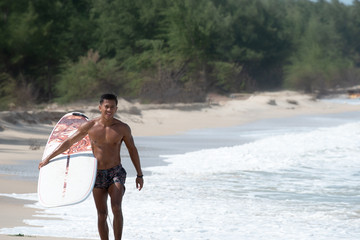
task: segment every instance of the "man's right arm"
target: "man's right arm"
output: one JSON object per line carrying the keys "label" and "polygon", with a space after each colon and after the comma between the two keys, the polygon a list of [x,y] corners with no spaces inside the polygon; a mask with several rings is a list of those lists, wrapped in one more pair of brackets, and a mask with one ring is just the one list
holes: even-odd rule
{"label": "man's right arm", "polygon": [[74,134],[69,137],[62,143],[50,154],[41,162],[40,162],[38,167],[39,169],[44,166],[48,164],[51,159],[64,152],[69,149],[72,145],[79,141],[83,138],[88,134],[88,130],[91,128],[92,124],[91,122],[87,122],[79,127],[79,128]]}

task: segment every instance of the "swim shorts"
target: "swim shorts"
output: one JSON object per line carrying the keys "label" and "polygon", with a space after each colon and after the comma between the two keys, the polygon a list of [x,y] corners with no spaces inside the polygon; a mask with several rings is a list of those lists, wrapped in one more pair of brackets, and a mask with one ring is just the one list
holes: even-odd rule
{"label": "swim shorts", "polygon": [[107,189],[113,184],[117,182],[121,183],[124,187],[125,190],[126,173],[127,174],[125,170],[122,166],[121,164],[112,168],[103,170],[97,170],[97,174],[94,187],[96,188],[100,188]]}

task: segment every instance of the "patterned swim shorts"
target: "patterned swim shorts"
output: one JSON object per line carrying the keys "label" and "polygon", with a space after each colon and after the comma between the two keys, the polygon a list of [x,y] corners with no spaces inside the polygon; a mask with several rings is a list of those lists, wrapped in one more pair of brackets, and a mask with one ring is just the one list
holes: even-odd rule
{"label": "patterned swim shorts", "polygon": [[127,174],[125,170],[122,166],[121,164],[119,165],[109,169],[101,170],[97,170],[97,174],[94,187],[96,188],[100,188],[107,189],[113,184],[117,182],[121,183],[124,187],[125,190],[126,173]]}

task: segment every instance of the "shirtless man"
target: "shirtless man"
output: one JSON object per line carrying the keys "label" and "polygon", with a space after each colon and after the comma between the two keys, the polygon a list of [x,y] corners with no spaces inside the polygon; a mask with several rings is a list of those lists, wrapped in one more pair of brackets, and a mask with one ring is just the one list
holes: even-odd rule
{"label": "shirtless man", "polygon": [[108,235],[109,231],[107,223],[107,216],[108,212],[107,203],[108,195],[110,195],[112,212],[114,216],[113,225],[115,239],[120,240],[122,235],[123,219],[121,204],[123,195],[125,191],[125,185],[126,171],[122,168],[120,156],[120,148],[123,141],[128,150],[132,162],[137,172],[136,186],[139,191],[143,188],[143,176],[139,156],[129,126],[113,117],[117,110],[117,97],[112,94],[105,94],[101,96],[99,108],[101,116],[85,123],[80,126],[77,132],[66,140],[46,158],[39,164],[39,169],[49,163],[51,159],[69,149],[75,143],[79,141],[88,134],[92,144],[92,150],[97,161],[98,170],[95,185],[93,191],[93,195],[98,215],[98,229],[101,240],[108,240]]}

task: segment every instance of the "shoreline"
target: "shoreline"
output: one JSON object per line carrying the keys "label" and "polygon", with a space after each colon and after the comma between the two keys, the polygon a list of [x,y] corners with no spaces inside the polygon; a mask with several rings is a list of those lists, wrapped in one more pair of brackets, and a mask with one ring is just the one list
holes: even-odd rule
{"label": "shoreline", "polygon": [[[123,121],[129,124],[135,137],[139,136],[155,136],[176,135],[197,129],[214,128],[238,126],[259,120],[279,118],[279,119],[304,115],[323,115],[337,113],[360,111],[360,105],[351,105],[314,100],[312,96],[286,91],[281,92],[253,94],[245,99],[218,99],[214,98],[208,102],[208,107],[188,104],[166,105],[167,106],[133,104],[123,100],[119,101],[118,117]],[[51,131],[53,124],[33,124],[21,123],[15,126],[0,120],[0,127],[5,128],[0,133],[0,165],[22,164],[18,161],[25,161],[41,159],[44,144]],[[25,224],[22,220],[31,218],[35,213],[35,209],[26,208],[27,201],[17,200],[12,201],[7,197],[0,196],[0,210],[4,214],[0,222],[0,228],[20,226]],[[0,193],[36,193],[37,181],[27,181],[16,175],[5,175],[0,173]],[[92,118],[98,115],[96,111],[96,103],[90,107],[84,107],[86,115]],[[22,237],[21,239],[42,239],[59,240],[72,238],[64,238],[29,236]],[[70,106],[56,111],[71,111],[82,108],[79,106]],[[17,236],[0,235],[1,239],[14,240]],[[35,151],[30,149],[33,143]],[[56,109],[49,109],[46,111],[53,111]]]}
{"label": "shoreline", "polygon": [[[242,98],[222,98],[217,96],[212,98],[207,107],[200,108],[196,110],[178,110],[175,105],[174,109],[142,109],[142,106],[135,104],[130,107],[135,107],[141,110],[141,116],[124,114],[120,115],[120,119],[132,126],[133,136],[153,136],[176,135],[192,130],[197,129],[228,127],[241,125],[259,120],[278,118],[284,118],[303,115],[317,115],[339,113],[356,111],[360,111],[360,105],[353,105],[341,103],[337,103],[314,99],[312,95],[308,95],[290,91],[283,91],[279,92],[268,92],[255,94]],[[181,105],[183,108],[190,107],[186,105]]]}

